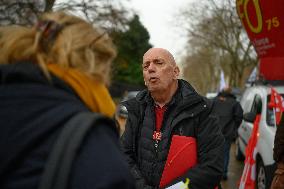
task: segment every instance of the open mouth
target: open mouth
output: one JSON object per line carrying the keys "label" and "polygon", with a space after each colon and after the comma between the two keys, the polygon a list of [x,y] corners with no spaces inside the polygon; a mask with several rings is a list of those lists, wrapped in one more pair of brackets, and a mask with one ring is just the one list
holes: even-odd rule
{"label": "open mouth", "polygon": [[156,77],[150,77],[149,81],[152,82],[154,82],[158,80],[158,78]]}

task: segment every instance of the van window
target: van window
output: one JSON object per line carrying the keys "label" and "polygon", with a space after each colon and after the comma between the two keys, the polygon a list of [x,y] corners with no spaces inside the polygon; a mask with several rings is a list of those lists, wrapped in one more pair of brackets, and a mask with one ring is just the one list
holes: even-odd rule
{"label": "van window", "polygon": [[262,100],[260,96],[259,95],[255,95],[254,101],[252,107],[251,112],[253,112],[257,114],[261,114],[262,110]]}
{"label": "van window", "polygon": [[247,89],[244,93],[241,100],[241,105],[244,111],[244,113],[246,113],[250,111],[251,111],[252,102],[254,98],[254,94],[252,90]]}

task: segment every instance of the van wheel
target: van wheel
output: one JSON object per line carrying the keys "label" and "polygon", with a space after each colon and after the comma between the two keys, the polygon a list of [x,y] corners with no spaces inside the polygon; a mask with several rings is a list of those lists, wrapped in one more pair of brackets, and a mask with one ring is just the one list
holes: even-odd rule
{"label": "van wheel", "polygon": [[236,144],[235,147],[235,154],[236,160],[240,161],[244,161],[245,158],[240,149],[239,144],[239,138],[237,138],[235,144]]}
{"label": "van wheel", "polygon": [[269,188],[268,183],[268,179],[267,175],[263,162],[261,158],[257,158],[256,173],[256,189],[265,189]]}

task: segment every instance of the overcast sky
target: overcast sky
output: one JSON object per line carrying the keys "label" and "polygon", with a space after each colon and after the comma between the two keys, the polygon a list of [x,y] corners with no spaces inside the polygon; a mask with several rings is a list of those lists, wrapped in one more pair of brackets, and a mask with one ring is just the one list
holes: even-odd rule
{"label": "overcast sky", "polygon": [[[190,2],[197,1],[195,0],[129,0],[126,5],[137,11],[136,12],[139,16],[141,22],[147,29],[150,35],[150,43],[155,47],[159,47],[164,48],[170,51],[174,56],[177,61],[180,59],[180,55],[184,47],[186,39],[184,38],[184,34],[181,28],[177,27],[175,23],[177,19],[176,16],[180,11],[179,10],[183,7],[187,6]],[[66,0],[57,0],[56,3],[68,1]]]}
{"label": "overcast sky", "polygon": [[182,35],[182,30],[175,26],[175,22],[176,16],[179,11],[181,7],[183,7],[193,0],[131,0],[130,3],[137,12],[143,25],[146,27],[150,35],[150,43],[156,47],[160,47],[168,49],[174,56],[178,60],[180,57],[180,51],[181,53],[185,43],[185,39]]}

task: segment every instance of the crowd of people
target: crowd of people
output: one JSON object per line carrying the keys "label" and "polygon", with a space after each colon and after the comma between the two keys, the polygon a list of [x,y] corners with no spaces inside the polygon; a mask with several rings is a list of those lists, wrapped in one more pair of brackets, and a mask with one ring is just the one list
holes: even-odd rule
{"label": "crowd of people", "polygon": [[[220,182],[227,179],[228,166],[231,142],[235,141],[237,130],[242,120],[243,110],[231,92],[229,87],[220,92],[216,98],[210,100],[197,93],[195,89],[186,81],[179,78],[180,71],[173,56],[168,50],[161,48],[151,48],[144,54],[141,68],[145,83],[146,89],[138,93],[136,97],[125,102],[128,112],[128,116],[124,133],[119,137],[117,125],[114,119],[115,105],[107,89],[111,63],[116,54],[115,48],[109,36],[98,28],[75,16],[62,12],[50,12],[42,15],[34,27],[14,26],[0,27],[0,123],[1,127],[0,138],[0,189],[34,189],[40,187],[50,154],[57,139],[73,117],[83,112],[99,114],[103,120],[96,122],[91,122],[92,126],[79,148],[75,150],[77,154],[72,164],[68,179],[67,188],[124,188],[151,189],[164,188],[180,183],[185,183],[189,189],[200,189],[221,188]],[[175,175],[165,186],[161,184],[161,178],[168,161],[168,156],[173,136],[179,136],[195,140],[197,162],[191,167],[187,168],[180,174]],[[275,145],[275,157],[278,167],[274,180],[273,189],[283,188],[284,184],[283,144],[283,126],[277,130]],[[183,149],[177,149],[178,153],[183,153]]]}

